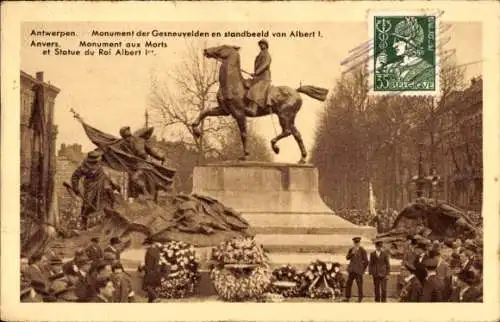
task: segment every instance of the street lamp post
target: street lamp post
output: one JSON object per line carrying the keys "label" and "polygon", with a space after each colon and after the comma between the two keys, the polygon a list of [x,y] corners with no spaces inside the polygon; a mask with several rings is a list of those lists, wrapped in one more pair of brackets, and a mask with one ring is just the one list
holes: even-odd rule
{"label": "street lamp post", "polygon": [[412,179],[415,184],[416,188],[416,192],[417,198],[421,198],[423,195],[424,188],[427,181],[423,173],[423,159],[422,157],[423,143],[419,143],[419,149],[418,170],[418,174],[412,178]]}

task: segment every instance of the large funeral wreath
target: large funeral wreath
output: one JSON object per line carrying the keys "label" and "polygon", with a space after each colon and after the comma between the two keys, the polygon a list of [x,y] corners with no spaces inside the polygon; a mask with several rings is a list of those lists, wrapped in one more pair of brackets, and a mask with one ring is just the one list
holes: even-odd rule
{"label": "large funeral wreath", "polygon": [[194,292],[196,284],[199,280],[199,265],[195,257],[195,250],[193,246],[181,241],[171,241],[162,245],[159,263],[160,277],[161,284],[156,289],[160,298],[183,298],[192,295]]}
{"label": "large funeral wreath", "polygon": [[280,267],[276,269],[272,272],[271,281],[270,292],[280,294],[284,297],[303,297],[307,295],[307,291],[310,281],[306,277],[304,273],[299,271],[294,267],[289,264]]}
{"label": "large funeral wreath", "polygon": [[311,298],[329,298],[334,299],[340,296],[344,287],[345,281],[340,269],[340,263],[325,262],[318,260],[309,265],[304,273],[306,278],[308,279],[307,296]]}
{"label": "large funeral wreath", "polygon": [[220,297],[225,300],[230,301],[260,300],[267,289],[270,283],[268,267],[268,260],[261,246],[256,243],[254,238],[236,238],[223,242],[218,246],[213,249],[212,257],[213,265],[210,275],[215,289]]}

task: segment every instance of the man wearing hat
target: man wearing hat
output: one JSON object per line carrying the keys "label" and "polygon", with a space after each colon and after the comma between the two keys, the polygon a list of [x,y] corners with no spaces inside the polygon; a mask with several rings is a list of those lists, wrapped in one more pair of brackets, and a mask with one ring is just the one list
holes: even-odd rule
{"label": "man wearing hat", "polygon": [[354,246],[348,252],[346,258],[349,262],[347,270],[348,272],[348,278],[346,284],[345,297],[344,301],[347,302],[350,300],[352,288],[353,281],[355,280],[357,285],[358,291],[358,302],[361,302],[363,298],[363,276],[365,272],[368,265],[368,257],[365,249],[360,245],[361,237],[355,237],[351,240],[353,240]]}
{"label": "man wearing hat", "polygon": [[405,269],[411,274],[404,278],[404,284],[400,293],[400,302],[419,302],[422,295],[423,290],[422,285],[416,276],[415,273],[416,270],[414,265],[410,262],[404,262]]}
{"label": "man wearing hat", "polygon": [[408,271],[407,271],[405,267],[405,263],[414,263],[416,258],[415,248],[417,244],[417,239],[412,235],[406,235],[406,242],[403,251],[403,255],[397,280],[397,287],[398,293],[401,292],[402,288],[405,284],[404,279],[410,275]]}
{"label": "man wearing hat", "polygon": [[73,172],[71,179],[71,185],[72,189],[77,196],[82,196],[79,187],[79,182],[83,177],[83,184],[84,192],[82,197],[83,201],[81,211],[82,229],[84,230],[88,229],[88,216],[93,213],[101,211],[104,207],[108,206],[112,208],[115,202],[114,190],[121,191],[118,185],[114,183],[105,171],[101,163],[102,153],[97,150],[88,153],[81,165]]}
{"label": "man wearing hat", "polygon": [[443,282],[437,277],[436,273],[436,269],[439,261],[435,258],[428,258],[423,262],[427,270],[427,275],[424,281],[423,286],[423,290],[420,302],[444,302],[444,298],[445,286]]}
{"label": "man wearing hat", "polygon": [[424,240],[419,240],[414,250],[415,254],[415,259],[413,265],[414,263],[415,269],[416,269],[415,274],[421,283],[423,283],[427,274],[427,272],[426,268],[424,264],[425,260],[429,258],[426,252],[427,250],[427,242]]}
{"label": "man wearing hat", "polygon": [[108,303],[113,301],[113,295],[115,291],[115,289],[112,280],[108,277],[101,277],[103,278],[99,278],[96,280],[95,289],[95,295],[91,300],[90,302],[97,303]]}
{"label": "man wearing hat", "polygon": [[263,39],[258,42],[259,47],[261,51],[256,58],[254,64],[254,70],[252,84],[246,96],[249,103],[247,105],[247,113],[251,116],[257,116],[259,106],[264,108],[268,106],[267,95],[271,80],[270,63],[271,65],[271,57],[268,51],[269,45],[267,40]]}
{"label": "man wearing hat", "polygon": [[94,237],[89,241],[91,241],[90,245],[87,247],[85,251],[87,255],[91,261],[101,260],[104,256],[103,251],[99,244],[99,237]]}
{"label": "man wearing hat", "polygon": [[460,255],[456,253],[452,253],[450,263],[449,265],[450,269],[450,276],[445,283],[445,290],[444,297],[446,301],[453,302],[458,302],[458,295],[459,289],[458,291],[459,285],[458,276],[462,270]]}
{"label": "man wearing hat", "polygon": [[64,277],[63,267],[63,263],[62,259],[55,257],[49,260],[49,279],[52,281],[59,279]]}
{"label": "man wearing hat", "polygon": [[463,270],[470,270],[474,263],[476,259],[477,248],[475,244],[471,242],[467,242],[465,245],[463,252],[465,256],[465,260],[462,266],[463,266]]}
{"label": "man wearing hat", "polygon": [[154,302],[158,296],[154,288],[160,284],[159,267],[159,260],[161,256],[161,250],[159,246],[154,245],[150,238],[146,238],[143,243],[143,244],[147,249],[145,256],[144,265],[144,269],[143,290],[147,291],[148,297],[148,302]]}
{"label": "man wearing hat", "polygon": [[[82,269],[83,264],[85,264],[90,261],[84,250],[80,249],[76,249],[75,252],[73,259],[63,264],[62,269],[65,273],[69,271],[73,270],[77,271]],[[78,268],[78,270],[75,270],[74,267]]]}
{"label": "man wearing hat", "polygon": [[112,265],[112,272],[111,279],[115,288],[114,299],[113,301],[119,303],[125,303],[134,302],[134,298],[135,294],[132,288],[132,284],[127,274],[124,269],[123,265],[120,263],[116,263]]}
{"label": "man wearing hat", "polygon": [[370,254],[369,267],[369,273],[373,278],[375,298],[375,302],[387,302],[387,282],[390,271],[389,255],[388,252],[382,249],[383,243],[382,241],[375,241],[376,250]]}
{"label": "man wearing hat", "polygon": [[110,244],[105,248],[103,252],[105,257],[106,255],[108,259],[111,259],[110,253],[112,255],[115,260],[119,262],[120,260],[120,256],[123,251],[130,246],[131,242],[129,239],[126,243],[122,243],[122,242],[119,237],[112,237],[110,240]]}

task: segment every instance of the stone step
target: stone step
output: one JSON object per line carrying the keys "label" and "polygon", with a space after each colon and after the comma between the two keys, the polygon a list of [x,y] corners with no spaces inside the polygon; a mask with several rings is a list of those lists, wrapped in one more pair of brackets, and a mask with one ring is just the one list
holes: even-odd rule
{"label": "stone step", "polygon": [[[264,248],[271,253],[287,252],[288,253],[320,253],[341,254],[345,256],[350,247],[352,247],[352,235],[327,235],[319,234],[315,235],[297,234],[261,234],[255,236],[256,241],[264,246]],[[371,241],[364,238],[361,241],[361,245],[368,251],[374,250],[375,247]]]}
{"label": "stone step", "polygon": [[357,226],[333,214],[314,214],[296,213],[292,214],[266,213],[242,213],[243,216],[248,222],[254,231],[258,234],[326,234],[359,235],[368,238],[373,238],[377,235],[374,228],[369,226]]}

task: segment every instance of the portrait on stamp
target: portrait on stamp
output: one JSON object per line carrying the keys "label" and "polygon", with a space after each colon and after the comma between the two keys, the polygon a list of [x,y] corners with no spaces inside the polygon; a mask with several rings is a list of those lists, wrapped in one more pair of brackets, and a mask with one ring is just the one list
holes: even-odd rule
{"label": "portrait on stamp", "polygon": [[434,91],[436,87],[436,16],[375,16],[373,21],[374,27],[374,58],[375,62],[374,81],[374,91]]}

